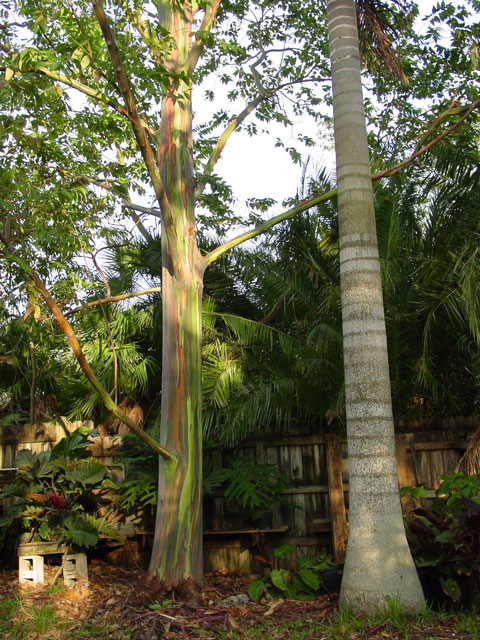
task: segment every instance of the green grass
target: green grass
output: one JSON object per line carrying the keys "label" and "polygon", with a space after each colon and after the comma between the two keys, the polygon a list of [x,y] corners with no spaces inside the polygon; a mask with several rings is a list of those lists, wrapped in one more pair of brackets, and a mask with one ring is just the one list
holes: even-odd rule
{"label": "green grass", "polygon": [[128,640],[131,636],[131,629],[121,629],[115,620],[109,620],[108,624],[104,619],[88,619],[72,626],[71,621],[60,618],[55,611],[54,607],[48,604],[37,606],[33,604],[27,604],[17,597],[0,599],[0,640],[31,640],[31,638],[60,638],[64,640],[75,640],[79,639],[92,640]]}
{"label": "green grass", "polygon": [[464,613],[458,616],[458,620],[454,624],[454,631],[458,634],[462,633],[471,635],[472,640],[480,640],[480,612],[473,613]]}
{"label": "green grass", "polygon": [[[349,640],[353,638],[367,638],[376,627],[379,633],[386,638],[392,637],[396,640],[409,640],[416,633],[426,640],[438,640],[437,630],[447,625],[456,634],[465,636],[472,640],[480,640],[479,621],[478,613],[455,612],[446,610],[435,611],[428,607],[418,614],[411,614],[395,600],[387,600],[385,608],[366,619],[354,615],[347,609],[337,611],[327,618],[318,621],[312,620],[278,623],[271,621],[263,621],[246,631],[242,637],[252,640],[277,640],[286,638],[290,640],[309,640],[313,638],[321,638],[325,640]],[[241,637],[231,632],[217,635],[221,640]]]}
{"label": "green grass", "polygon": [[47,604],[43,604],[38,607],[24,603],[19,598],[7,598],[0,602],[0,633],[3,640],[21,640],[29,638],[36,635],[47,635],[52,628],[55,628],[61,623],[53,607]]}

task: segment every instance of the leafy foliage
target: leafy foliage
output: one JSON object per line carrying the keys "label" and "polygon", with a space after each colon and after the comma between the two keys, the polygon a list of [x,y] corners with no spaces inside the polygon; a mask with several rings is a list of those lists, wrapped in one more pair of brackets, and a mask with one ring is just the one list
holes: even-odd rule
{"label": "leafy foliage", "polygon": [[[335,566],[330,555],[329,557],[324,548],[318,555],[308,554],[302,556],[298,559],[295,571],[289,571],[285,569],[273,568],[268,580],[255,580],[250,583],[248,591],[250,597],[254,602],[258,602],[266,590],[275,597],[282,597],[300,599],[313,599],[322,588],[322,570]],[[294,551],[296,547],[289,545],[284,545],[274,550],[275,559],[284,558]]]}
{"label": "leafy foliage", "polygon": [[15,463],[17,470],[16,482],[3,487],[0,493],[0,499],[11,499],[0,520],[2,527],[2,542],[11,530],[24,535],[29,541],[33,540],[56,541],[60,544],[76,547],[90,547],[96,545],[100,533],[116,539],[120,538],[111,525],[97,513],[99,504],[96,493],[108,483],[106,476],[107,470],[104,465],[87,457],[88,438],[97,432],[78,429],[59,441],[52,450],[35,454],[28,450],[19,451]]}
{"label": "leafy foliage", "polygon": [[415,563],[424,582],[439,583],[444,593],[453,601],[474,602],[480,594],[480,475],[466,477],[462,474],[455,473],[445,476],[441,476],[442,482],[436,492],[436,496],[430,508],[418,508],[412,511],[406,522],[407,536]]}
{"label": "leafy foliage", "polygon": [[223,492],[227,506],[233,511],[246,512],[254,520],[260,517],[263,512],[271,509],[274,503],[282,501],[281,494],[287,487],[283,477],[279,472],[275,465],[255,464],[245,454],[234,458],[230,467],[212,471],[205,479],[204,486],[204,493],[208,495],[219,489]]}
{"label": "leafy foliage", "polygon": [[128,434],[122,438],[123,444],[119,452],[117,462],[123,478],[113,489],[113,499],[110,507],[113,512],[122,514],[127,517],[132,516],[140,520],[145,529],[150,531],[154,521],[154,512],[157,502],[158,468],[158,456],[149,448],[132,435]]}

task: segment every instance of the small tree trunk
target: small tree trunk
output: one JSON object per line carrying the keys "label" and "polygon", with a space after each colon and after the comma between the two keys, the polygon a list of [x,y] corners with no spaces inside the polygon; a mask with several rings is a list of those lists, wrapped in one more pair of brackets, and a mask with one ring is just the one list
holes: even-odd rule
{"label": "small tree trunk", "polygon": [[29,348],[31,364],[31,371],[32,375],[30,387],[30,403],[29,420],[32,425],[35,421],[36,394],[37,384],[37,373],[36,360],[35,347],[33,341],[29,341]]}
{"label": "small tree trunk", "polygon": [[197,274],[195,264],[192,272],[184,273],[181,281],[172,271],[171,260],[164,254],[168,265],[163,268],[162,286],[163,306],[163,346],[161,444],[178,455],[178,462],[166,462],[160,458],[157,514],[154,543],[150,564],[149,573],[156,576],[168,586],[176,587],[188,577],[200,581],[203,576],[202,478],[201,368],[201,309],[202,287],[201,274]]}
{"label": "small tree trunk", "polygon": [[195,234],[195,185],[193,171],[192,114],[190,82],[174,76],[187,69],[192,33],[192,5],[187,3],[163,3],[159,15],[164,27],[175,37],[176,45],[171,51],[168,67],[172,74],[170,86],[163,98],[160,129],[154,133],[158,150],[159,166],[164,193],[159,202],[162,209],[162,311],[163,315],[162,354],[162,406],[160,442],[167,449],[175,452],[178,460],[167,463],[160,458],[157,514],[154,543],[149,572],[170,587],[176,587],[189,578],[199,581],[203,579],[202,478],[201,354],[201,306],[205,263],[197,246]]}
{"label": "small tree trunk", "polygon": [[341,604],[361,613],[369,614],[385,606],[385,597],[398,598],[410,609],[419,610],[424,606],[423,594],[406,539],[399,496],[384,313],[368,148],[361,82],[357,24],[354,0],[329,0],[327,5],[334,100],[334,118],[337,165],[340,259],[348,451],[350,475],[350,528],[341,593]]}

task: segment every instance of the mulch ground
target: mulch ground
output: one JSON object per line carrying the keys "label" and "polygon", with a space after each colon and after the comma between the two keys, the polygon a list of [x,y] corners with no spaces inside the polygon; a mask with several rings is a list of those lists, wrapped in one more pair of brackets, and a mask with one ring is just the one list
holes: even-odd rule
{"label": "mulch ground", "polygon": [[[248,629],[263,623],[265,630],[264,640],[272,638],[295,640],[291,632],[285,631],[286,623],[298,623],[298,627],[308,628],[309,623],[333,617],[337,611],[338,599],[336,595],[323,595],[313,601],[301,602],[290,600],[264,600],[258,604],[250,602],[222,603],[228,597],[247,593],[250,578],[219,573],[207,574],[199,598],[187,594],[181,598],[161,591],[156,586],[147,583],[145,573],[137,569],[115,567],[98,560],[91,560],[88,567],[89,575],[89,588],[79,585],[69,589],[53,590],[46,585],[18,584],[18,571],[0,571],[0,599],[16,597],[28,607],[47,604],[54,609],[59,620],[68,620],[68,635],[57,635],[51,627],[45,637],[35,633],[36,640],[63,638],[86,638],[85,625],[97,621],[97,627],[103,628],[105,634],[90,637],[116,639],[125,637],[121,630],[131,630],[133,640],[175,640],[199,638],[206,640],[244,637]],[[453,632],[454,619],[440,625],[427,625],[421,629],[415,629],[406,637],[416,640],[449,638],[457,640],[470,640],[478,636]],[[368,638],[373,640],[405,638],[405,633],[390,631],[386,624],[378,624],[358,633],[344,635],[349,640]],[[46,582],[50,582],[56,572],[56,567],[48,565],[45,569]],[[330,636],[325,632],[319,635],[300,636],[309,640],[329,640]],[[261,632],[254,637],[262,637]]]}

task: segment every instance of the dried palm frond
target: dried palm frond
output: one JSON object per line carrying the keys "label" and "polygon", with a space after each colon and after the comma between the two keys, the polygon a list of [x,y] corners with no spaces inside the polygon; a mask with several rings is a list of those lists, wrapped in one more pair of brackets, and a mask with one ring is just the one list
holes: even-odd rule
{"label": "dried palm frond", "polygon": [[[142,409],[138,403],[130,403],[127,398],[123,398],[118,407],[141,428],[143,428],[144,421]],[[113,434],[124,435],[130,432],[127,426],[118,418],[112,414],[105,422],[105,427],[108,433]]]}
{"label": "dried palm frond", "polygon": [[[398,37],[399,32],[407,27],[409,22],[405,14],[400,19],[387,9],[383,3],[376,0],[356,0],[357,19],[359,28],[362,63],[367,67],[373,62],[375,66],[384,65],[395,75],[401,79],[405,84],[409,84],[409,80],[404,71],[402,62],[395,50],[390,36]],[[402,2],[395,2],[401,10],[407,10],[407,6]]]}
{"label": "dried palm frond", "polygon": [[480,473],[480,428],[478,428],[471,438],[467,448],[464,454],[460,460],[455,470],[457,472],[461,472],[468,476],[478,474]]}

